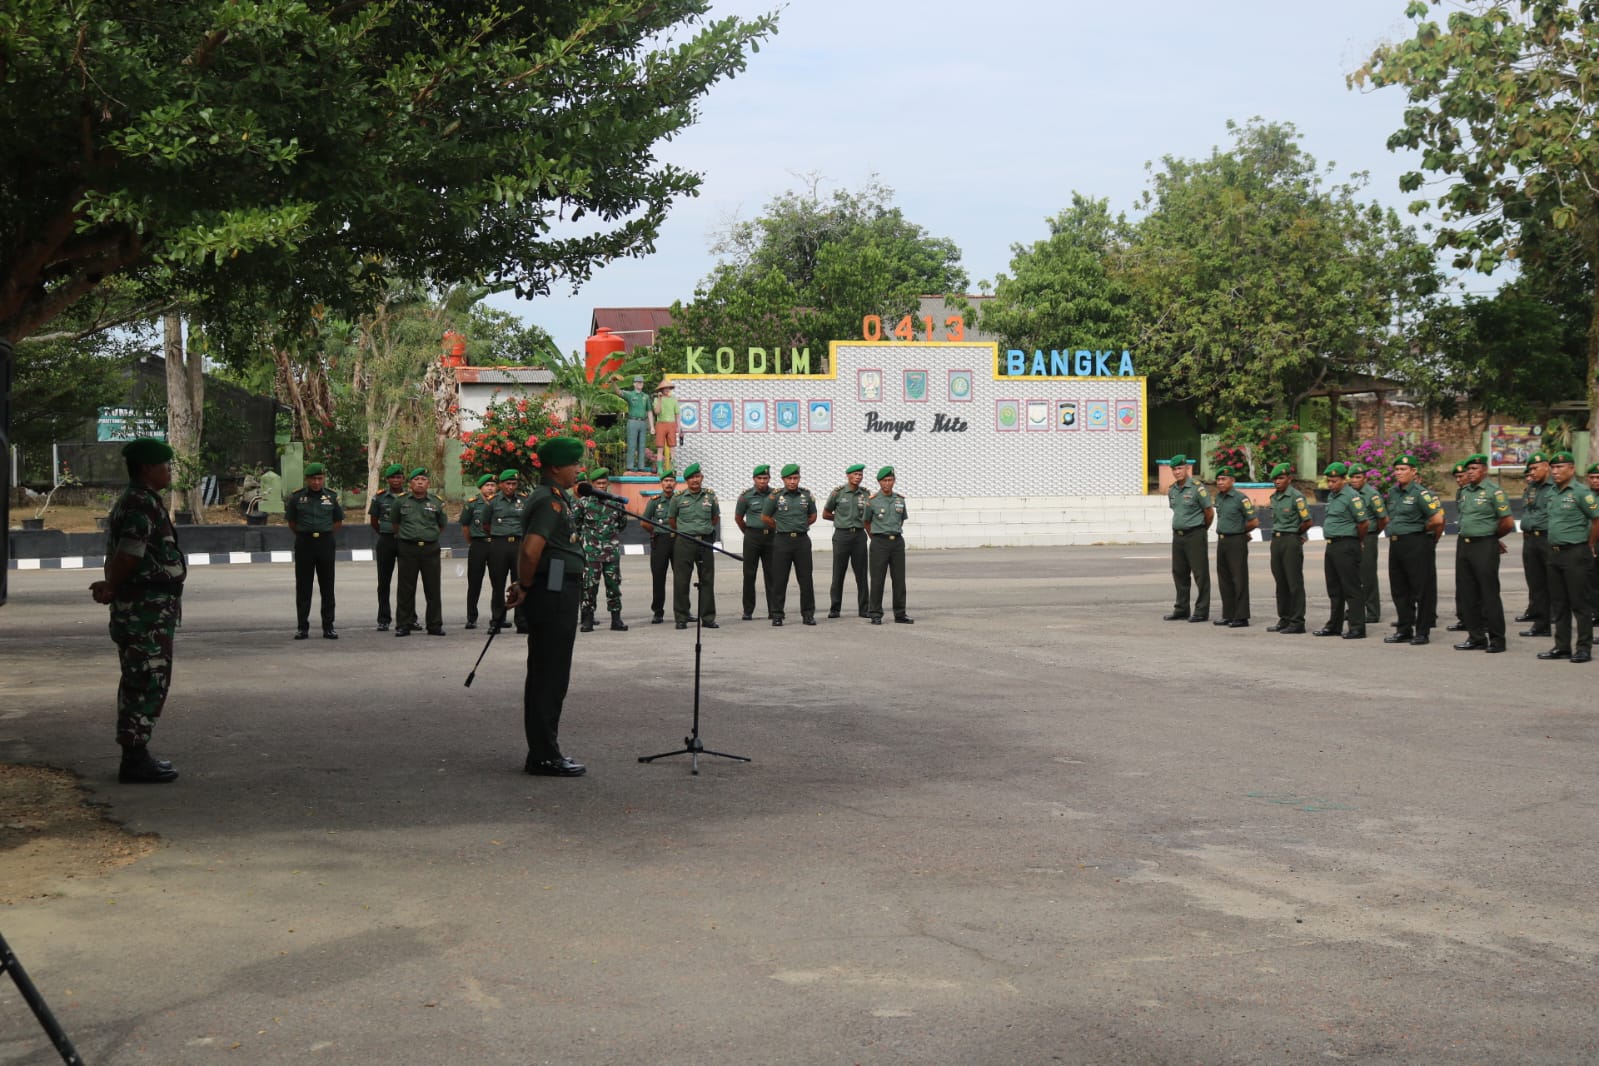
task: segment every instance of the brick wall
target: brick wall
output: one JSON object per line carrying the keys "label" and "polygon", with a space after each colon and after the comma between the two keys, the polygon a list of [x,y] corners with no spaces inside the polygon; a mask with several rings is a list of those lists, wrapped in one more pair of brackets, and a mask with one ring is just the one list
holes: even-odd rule
{"label": "brick wall", "polygon": [[1443,457],[1458,459],[1481,449],[1481,435],[1484,424],[1480,412],[1471,412],[1476,423],[1463,412],[1448,420],[1435,412],[1430,414],[1418,406],[1389,399],[1381,405],[1382,429],[1378,430],[1378,404],[1372,396],[1359,396],[1344,401],[1344,409],[1354,411],[1356,422],[1353,442],[1344,441],[1340,430],[1340,450],[1359,441],[1383,435],[1391,436],[1400,433],[1411,433],[1422,439],[1434,439],[1444,446]]}

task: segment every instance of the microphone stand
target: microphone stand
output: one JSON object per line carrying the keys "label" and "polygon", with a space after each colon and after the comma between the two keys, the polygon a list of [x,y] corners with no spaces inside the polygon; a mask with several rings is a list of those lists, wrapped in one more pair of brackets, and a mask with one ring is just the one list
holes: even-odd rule
{"label": "microphone stand", "polygon": [[[639,763],[649,763],[662,758],[686,754],[691,757],[691,775],[699,775],[698,758],[704,755],[745,762],[753,761],[748,757],[706,749],[700,737],[700,694],[701,690],[703,609],[696,611],[693,699],[693,712],[691,732],[684,740],[682,748],[637,758]],[[623,505],[592,492],[587,498],[597,499],[602,505],[627,517],[632,516],[642,525],[670,531],[665,525],[634,515]],[[701,554],[708,549],[742,561],[742,556],[717,546],[714,542],[672,531],[677,538],[684,539],[696,545]],[[697,591],[700,587],[700,582],[696,579],[694,586]]]}

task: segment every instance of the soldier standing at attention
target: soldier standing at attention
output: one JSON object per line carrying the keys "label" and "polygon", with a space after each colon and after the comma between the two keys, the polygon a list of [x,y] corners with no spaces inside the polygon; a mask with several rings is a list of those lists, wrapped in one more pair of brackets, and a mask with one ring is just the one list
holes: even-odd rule
{"label": "soldier standing at attention", "polygon": [[869,499],[866,525],[871,541],[869,562],[870,580],[869,616],[873,625],[882,625],[882,604],[885,582],[890,576],[893,581],[892,607],[895,623],[912,625],[915,621],[906,613],[907,595],[905,584],[905,546],[903,528],[908,512],[906,497],[894,492],[896,477],[893,466],[884,466],[877,472],[880,491]]}
{"label": "soldier standing at attention", "polygon": [[[1457,505],[1457,524],[1459,516],[1459,504],[1465,492],[1469,482],[1464,461],[1453,465],[1452,471],[1457,487],[1456,499]],[[1461,609],[1457,594],[1456,607],[1457,614],[1455,622],[1445,629],[1450,632],[1461,632],[1467,629],[1461,613]]]}
{"label": "soldier standing at attention", "polygon": [[1415,478],[1419,464],[1414,456],[1406,454],[1396,459],[1392,467],[1395,480],[1386,500],[1390,592],[1394,600],[1398,622],[1396,632],[1384,638],[1384,643],[1422,645],[1430,643],[1429,632],[1436,623],[1437,590],[1436,567],[1436,545],[1444,530],[1444,513],[1439,498]]}
{"label": "soldier standing at attention", "polygon": [[[608,611],[611,616],[610,630],[627,631],[628,627],[621,619],[620,534],[626,518],[604,503],[600,497],[590,496],[579,500],[576,506],[579,513],[580,537],[585,562],[582,583],[582,605],[580,633],[594,631],[598,589],[603,576],[606,589]],[[602,492],[609,491],[609,469],[603,467],[590,471],[590,479],[594,488]]]}
{"label": "soldier standing at attention", "polygon": [[303,487],[285,500],[285,519],[296,539],[293,551],[296,585],[296,640],[308,639],[311,588],[314,575],[319,591],[322,634],[325,639],[336,639],[334,575],[335,565],[335,536],[342,528],[344,513],[336,494],[325,488],[325,466],[314,461],[305,467]]}
{"label": "soldier standing at attention", "polygon": [[[676,629],[681,630],[697,617],[690,611],[689,590],[696,567],[699,580],[699,610],[705,628],[717,629],[714,590],[714,553],[679,536],[673,546],[674,590],[674,619]],[[720,518],[719,503],[714,491],[702,487],[704,479],[700,464],[694,462],[685,469],[686,491],[673,495],[667,510],[668,523],[675,532],[703,540],[715,541]]]}
{"label": "soldier standing at attention", "polygon": [[477,481],[478,495],[463,505],[459,519],[468,544],[466,629],[477,629],[478,603],[490,548],[490,537],[486,521],[489,504],[497,496],[498,480],[493,473],[480,475]]}
{"label": "soldier standing at attention", "polygon": [[438,539],[448,520],[443,501],[429,491],[429,477],[425,467],[411,471],[408,491],[396,504],[393,518],[396,529],[399,579],[397,598],[396,637],[406,637],[417,626],[416,585],[420,576],[426,600],[426,630],[429,635],[444,636],[440,593],[440,550]]}
{"label": "soldier standing at attention", "polygon": [[117,697],[116,740],[122,750],[118,779],[123,783],[168,783],[179,776],[169,761],[155,759],[147,750],[155,719],[161,714],[170,688],[175,632],[181,617],[181,597],[188,567],[160,494],[171,484],[173,450],[165,442],[140,437],[122,448],[130,483],[109,514],[104,578],[89,586],[94,602],[110,606],[109,633],[118,650],[121,674]]}
{"label": "soldier standing at attention", "polygon": [[1550,460],[1547,454],[1540,451],[1528,457],[1520,530],[1522,535],[1522,564],[1529,597],[1527,609],[1514,619],[1518,622],[1531,622],[1530,629],[1519,632],[1522,637],[1547,636],[1550,632],[1550,595],[1548,571],[1550,560],[1547,504],[1555,488],[1550,476]]}
{"label": "soldier standing at attention", "polygon": [[864,476],[864,464],[856,463],[846,469],[846,484],[832,490],[823,508],[822,518],[834,522],[832,539],[833,559],[828,618],[839,618],[841,614],[843,589],[846,569],[852,571],[855,581],[859,617],[868,617],[869,591],[867,569],[869,536],[865,530],[865,508],[871,494],[860,486]]}
{"label": "soldier standing at attention", "polygon": [[1461,495],[1456,564],[1456,597],[1468,635],[1468,639],[1453,646],[1458,650],[1483,650],[1493,653],[1506,652],[1506,628],[1500,593],[1499,556],[1507,551],[1501,540],[1513,527],[1510,506],[1501,488],[1485,483],[1488,463],[1486,455],[1478,453],[1466,459],[1467,484]]}
{"label": "soldier standing at attention", "polygon": [[[1189,459],[1180,453],[1168,462],[1175,482],[1168,491],[1168,502],[1172,512],[1172,570],[1176,593],[1173,611],[1162,618],[1168,621],[1186,620],[1196,623],[1207,621],[1210,602],[1210,584],[1207,534],[1215,515],[1209,492],[1201,482],[1190,477]],[[1194,591],[1193,614],[1189,609],[1191,583]]]}
{"label": "soldier standing at attention", "polygon": [[769,618],[771,613],[773,555],[773,531],[766,527],[762,519],[765,501],[771,495],[769,465],[761,464],[754,468],[752,486],[741,493],[735,507],[735,522],[743,535],[743,557],[742,618],[747,621],[752,619],[755,606],[755,582],[758,569],[762,580],[763,595]]}
{"label": "soldier standing at attention", "polygon": [[[488,537],[487,565],[491,597],[491,631],[497,633],[505,627],[506,611],[504,598],[508,576],[512,582],[517,580],[517,562],[529,494],[518,491],[520,472],[513,468],[504,470],[499,476],[497,493],[488,501],[483,521]],[[515,628],[519,634],[528,632],[522,613],[515,614]]]}
{"label": "soldier standing at attention", "polygon": [[1305,634],[1305,599],[1303,573],[1303,547],[1306,532],[1312,524],[1307,499],[1292,483],[1292,469],[1289,463],[1279,463],[1271,472],[1275,490],[1270,498],[1273,528],[1270,561],[1275,586],[1278,621],[1267,631],[1288,634]]}
{"label": "soldier standing at attention", "polygon": [[1364,598],[1364,618],[1366,623],[1379,622],[1381,615],[1381,601],[1378,580],[1379,556],[1379,535],[1386,527],[1389,521],[1383,496],[1369,481],[1367,468],[1359,463],[1350,463],[1348,486],[1360,496],[1365,507],[1368,521],[1368,532],[1363,541],[1360,572]]}
{"label": "soldier standing at attention", "polygon": [[1217,491],[1214,498],[1214,509],[1218,534],[1217,565],[1217,579],[1221,594],[1222,617],[1213,624],[1241,628],[1249,626],[1250,612],[1248,572],[1248,545],[1251,532],[1259,526],[1253,502],[1242,492],[1236,489],[1233,469],[1223,466],[1216,473]]}
{"label": "soldier standing at attention", "polygon": [[374,554],[378,575],[378,606],[377,631],[388,631],[392,619],[390,592],[391,583],[397,560],[397,546],[392,518],[394,506],[405,493],[405,471],[399,463],[391,463],[384,471],[387,488],[373,496],[368,509],[369,522],[374,534]]}
{"label": "soldier standing at attention", "polygon": [[571,437],[553,437],[542,442],[537,451],[542,479],[527,502],[525,533],[518,562],[519,579],[510,591],[506,606],[528,619],[528,655],[523,697],[524,728],[528,750],[523,771],[536,776],[576,777],[587,772],[584,766],[562,754],[557,736],[570,678],[584,563],[576,531],[571,522],[577,466],[584,453],[583,442]]}
{"label": "soldier standing at attention", "polygon": [[[1366,636],[1364,621],[1364,595],[1360,580],[1361,545],[1368,532],[1369,526],[1363,501],[1347,483],[1347,466],[1340,462],[1333,462],[1323,471],[1330,489],[1323,524],[1327,545],[1324,557],[1324,577],[1330,602],[1330,618],[1324,627],[1313,632],[1316,637],[1342,636],[1346,639],[1362,639]],[[1344,622],[1347,615],[1348,629],[1344,632]]]}
{"label": "soldier standing at attention", "polygon": [[[1599,495],[1576,481],[1574,457],[1564,450],[1550,457],[1554,484],[1546,500],[1549,549],[1547,581],[1554,621],[1555,646],[1537,657],[1542,660],[1565,660],[1580,664],[1592,661],[1593,617],[1587,594],[1595,556],[1595,544],[1599,537]],[[1576,641],[1572,643],[1572,616],[1576,616]]]}
{"label": "soldier standing at attention", "polygon": [[[1599,555],[1596,555],[1594,567],[1590,571],[1588,587],[1588,601],[1593,614],[1594,623],[1599,624]],[[1586,478],[1589,490],[1599,495],[1599,463],[1592,463],[1586,469]]]}
{"label": "soldier standing at attention", "polygon": [[[644,457],[652,415],[650,394],[643,390],[644,380],[642,376],[634,376],[632,390],[619,390],[618,394],[626,403],[626,438],[625,471],[646,469]],[[598,480],[591,472],[591,480]]]}
{"label": "soldier standing at attention", "polygon": [[775,540],[772,552],[773,573],[769,590],[768,608],[773,626],[783,626],[789,571],[793,569],[798,579],[802,622],[810,627],[816,625],[812,551],[808,528],[818,519],[814,498],[809,490],[800,487],[800,467],[790,462],[781,469],[784,490],[771,492],[763,506],[762,523],[773,532]]}
{"label": "soldier standing at attention", "polygon": [[661,492],[647,502],[643,514],[645,532],[649,536],[652,591],[651,610],[651,624],[660,624],[664,618],[664,612],[667,575],[672,562],[673,535],[667,523],[667,511],[676,488],[675,471],[666,468],[660,478]]}

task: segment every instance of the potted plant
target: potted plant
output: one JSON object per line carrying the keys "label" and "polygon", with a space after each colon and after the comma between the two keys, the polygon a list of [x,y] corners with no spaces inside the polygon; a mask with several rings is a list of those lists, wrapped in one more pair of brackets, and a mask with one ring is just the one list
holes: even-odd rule
{"label": "potted plant", "polygon": [[45,498],[32,519],[22,518],[22,529],[27,530],[40,530],[44,528],[44,516],[52,504],[55,495],[62,487],[81,487],[82,483],[78,478],[69,471],[64,470]]}

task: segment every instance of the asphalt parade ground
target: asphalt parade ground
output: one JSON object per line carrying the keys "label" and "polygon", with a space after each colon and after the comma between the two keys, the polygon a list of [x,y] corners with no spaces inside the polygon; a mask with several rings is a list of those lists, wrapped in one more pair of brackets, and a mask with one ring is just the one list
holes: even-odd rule
{"label": "asphalt parade ground", "polygon": [[[719,630],[703,634],[704,746],[754,760],[636,760],[681,746],[691,715],[695,632],[648,624],[648,560],[624,559],[625,632],[580,635],[561,741],[590,773],[571,781],[522,774],[522,642],[497,637],[470,690],[462,684],[487,635],[463,630],[464,560],[445,561],[445,638],[375,632],[371,564],[337,565],[340,641],[294,641],[291,566],[196,567],[185,595],[173,694],[151,748],[183,773],[172,786],[116,785],[115,655],[85,572],[12,573],[10,605],[0,609],[0,761],[70,768],[110,817],[160,843],[135,864],[61,880],[47,897],[0,907],[0,927],[89,1063],[663,1064],[836,1063],[1574,1063],[1599,1059],[1599,753],[1598,666],[1536,661],[1551,640],[1510,638],[1508,655],[1454,652],[1441,629],[1430,647],[1384,646],[1392,604],[1364,642],[1274,635],[1266,548],[1251,547],[1253,627],[1162,623],[1172,593],[1165,545],[911,552],[909,627],[856,619],[849,582],[845,618],[802,627],[792,586],[787,626],[740,621],[737,564],[718,559]],[[59,1062],[8,980],[0,977],[0,1063]],[[1305,559],[1311,628],[1326,620],[1319,542]],[[1517,537],[1502,565],[1507,615],[1524,605]],[[1452,618],[1453,545],[1440,549],[1440,619]],[[830,556],[818,554],[818,608],[825,615]]]}

